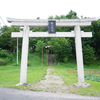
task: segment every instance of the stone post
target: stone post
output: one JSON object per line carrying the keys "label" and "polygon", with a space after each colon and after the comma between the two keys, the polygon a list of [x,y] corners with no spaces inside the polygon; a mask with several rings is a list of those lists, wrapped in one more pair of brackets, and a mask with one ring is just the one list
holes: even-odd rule
{"label": "stone post", "polygon": [[20,78],[20,83],[16,85],[18,86],[19,85],[26,85],[27,83],[26,84],[27,74],[27,65],[28,55],[28,51],[29,37],[28,35],[29,31],[29,26],[24,26],[23,38],[22,51],[21,63],[21,67]]}
{"label": "stone post", "polygon": [[81,36],[80,32],[82,32],[80,30],[80,26],[78,25],[76,25],[74,29],[75,33],[75,38],[76,52],[77,66],[78,79],[78,83],[73,85],[76,85],[74,86],[81,87],[82,86],[83,87],[87,87],[89,84],[84,83],[84,73],[83,60],[82,47]]}

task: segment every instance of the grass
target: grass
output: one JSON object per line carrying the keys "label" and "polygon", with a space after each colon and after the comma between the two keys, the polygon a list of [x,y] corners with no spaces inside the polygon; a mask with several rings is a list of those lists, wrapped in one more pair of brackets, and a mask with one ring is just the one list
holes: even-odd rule
{"label": "grass", "polygon": [[[11,64],[0,66],[0,87],[13,87],[23,89],[24,87],[25,86],[18,87],[14,86],[20,82],[20,61],[19,62],[19,66],[16,66],[16,61],[12,61],[14,62]],[[36,55],[38,54],[29,54],[30,67],[29,65],[27,68],[27,83],[33,84],[39,81],[40,81],[40,79],[44,77],[46,73],[46,71],[48,67],[46,63],[47,63],[47,59],[48,58],[44,57],[44,62],[45,62],[43,67],[41,67],[41,59]]]}
{"label": "grass", "polygon": [[[71,93],[83,95],[96,96],[100,96],[100,82],[89,80],[85,79],[85,82],[90,84],[90,87],[75,87],[73,84],[78,82],[78,78],[77,73],[76,63],[74,62],[72,63],[68,62],[67,64],[61,63],[60,66],[57,66],[57,64],[53,66],[55,69],[55,73],[57,73],[60,77],[61,75],[65,83],[68,87],[68,91]],[[93,64],[91,68],[91,65],[85,66],[84,71],[85,69],[85,74],[89,73],[88,74],[100,75],[100,68],[97,64],[95,67],[95,63],[93,67]]]}
{"label": "grass", "polygon": [[[65,83],[68,87],[68,89],[69,93],[85,95],[94,96],[100,96],[100,82],[89,80],[85,79],[85,82],[90,84],[90,87],[85,88],[83,87],[79,87],[79,88],[74,86],[73,84],[78,82],[77,69],[76,61],[74,60],[70,60],[69,62],[65,63],[60,63],[58,67],[57,63],[53,66],[51,67],[55,68],[55,73],[56,73],[63,78],[63,79]],[[18,86],[20,87],[15,86],[18,82],[19,84],[20,78],[20,59],[19,62],[19,66],[16,66],[16,61],[14,60],[12,64],[9,64],[5,66],[0,66],[0,87],[11,87],[21,89],[26,89],[30,90],[35,91],[35,90],[28,87],[22,86]],[[41,65],[41,58],[38,54],[34,53],[36,54],[29,54],[29,59],[28,61],[30,62],[30,66],[28,66],[27,71],[27,83],[33,84],[40,81],[40,79],[44,79],[42,78],[46,75],[46,71],[48,67],[47,64],[47,57],[48,56],[44,55],[44,64],[42,68]],[[98,61],[90,65],[86,65],[84,66],[84,70],[85,74],[87,74],[100,75],[100,62]]]}

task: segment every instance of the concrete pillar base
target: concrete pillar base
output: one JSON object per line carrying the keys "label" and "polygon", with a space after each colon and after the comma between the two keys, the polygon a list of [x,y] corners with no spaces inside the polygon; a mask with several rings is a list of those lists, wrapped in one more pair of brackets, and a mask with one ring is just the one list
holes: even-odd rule
{"label": "concrete pillar base", "polygon": [[91,85],[83,82],[81,83],[75,83],[74,85],[77,87],[87,87]]}
{"label": "concrete pillar base", "polygon": [[25,83],[19,83],[14,86],[29,86],[31,84]]}

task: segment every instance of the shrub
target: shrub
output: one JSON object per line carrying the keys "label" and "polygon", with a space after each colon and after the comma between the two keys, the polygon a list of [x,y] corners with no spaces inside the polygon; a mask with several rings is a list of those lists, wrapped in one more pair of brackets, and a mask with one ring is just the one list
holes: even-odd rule
{"label": "shrub", "polygon": [[[36,50],[35,48],[36,52],[38,52],[40,56],[42,53],[42,48],[45,48],[46,44],[46,43],[43,42],[45,41],[38,40],[38,41],[36,45]],[[46,49],[43,49],[43,53],[45,50]]]}
{"label": "shrub", "polygon": [[31,63],[30,62],[29,60],[27,63],[27,64],[29,67]]}
{"label": "shrub", "polygon": [[[57,62],[63,62],[69,59],[67,58],[72,56],[72,50],[71,43],[67,37],[67,39],[65,38],[51,38],[49,42],[48,40],[48,44],[52,47],[50,47],[50,50],[52,50],[54,54],[57,54],[56,59]],[[68,57],[66,57],[67,54]]]}
{"label": "shrub", "polygon": [[94,81],[96,81],[100,82],[100,75],[87,74],[85,74],[84,78],[85,76],[85,80],[86,79]]}
{"label": "shrub", "polygon": [[6,60],[0,59],[0,65],[5,65],[6,62],[4,61]]}
{"label": "shrub", "polygon": [[89,64],[94,60],[96,60],[96,58],[94,54],[94,51],[92,47],[89,46],[91,45],[85,45],[87,46],[83,47],[83,54],[84,62],[85,64]]}
{"label": "shrub", "polygon": [[4,50],[0,48],[0,57],[7,57],[9,55],[7,51],[8,50]]}
{"label": "shrub", "polygon": [[66,63],[68,60],[68,56],[67,56],[63,58],[63,62]]}
{"label": "shrub", "polygon": [[14,54],[8,54],[7,59],[8,57],[8,61],[12,62],[14,58],[13,55]]}

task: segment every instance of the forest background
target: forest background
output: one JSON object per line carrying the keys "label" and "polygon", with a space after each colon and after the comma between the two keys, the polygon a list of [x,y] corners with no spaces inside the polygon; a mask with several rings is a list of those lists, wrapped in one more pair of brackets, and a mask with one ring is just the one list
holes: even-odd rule
{"label": "forest background", "polygon": [[[44,51],[42,52],[47,53],[47,50],[45,48],[46,46],[50,46],[50,48],[48,49],[52,50],[53,54],[55,54],[57,55],[55,59],[56,59],[57,62],[62,62],[66,63],[69,59],[76,58],[75,49],[75,38],[43,38],[45,37],[37,38],[31,38],[33,37],[29,38],[29,52],[32,53],[36,52],[41,56],[42,51],[41,53],[42,47]],[[92,38],[82,38],[82,44],[83,52],[84,64],[90,64],[91,62],[95,62],[96,60],[100,60],[100,20],[98,19],[97,21],[93,22],[91,26],[87,27],[81,27],[81,31],[88,32],[92,32]],[[16,53],[17,43],[17,38],[11,38],[11,32],[18,32],[23,30],[22,28],[10,26],[11,27],[5,26],[3,26],[0,30],[0,57],[6,58],[6,60],[0,59],[0,64],[6,64],[13,61],[13,58]],[[47,19],[79,19],[79,16],[78,18],[77,13],[71,10],[67,15],[62,15],[60,16],[56,15],[55,17],[51,16]],[[70,32],[75,29],[73,28],[75,27],[56,27],[56,32]],[[30,27],[30,30],[34,32],[46,32],[48,31],[48,27]],[[22,42],[22,38],[19,38],[19,45],[18,43],[19,49],[19,54],[21,57]],[[81,19],[86,19],[89,17],[85,17],[81,16]],[[40,18],[38,17],[37,19],[39,20]]]}

